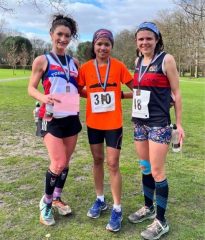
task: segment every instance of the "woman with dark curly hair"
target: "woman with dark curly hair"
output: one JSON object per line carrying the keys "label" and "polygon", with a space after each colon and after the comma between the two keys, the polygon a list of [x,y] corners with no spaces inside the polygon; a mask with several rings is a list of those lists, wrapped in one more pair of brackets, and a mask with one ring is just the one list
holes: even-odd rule
{"label": "woman with dark curly hair", "polygon": [[[39,113],[39,118],[37,130],[38,135],[42,137],[45,145],[47,149],[50,160],[50,164],[46,173],[45,188],[45,193],[40,202],[40,222],[46,225],[53,225],[55,222],[52,212],[52,206],[57,208],[59,214],[64,215],[71,213],[71,209],[69,205],[65,203],[61,200],[61,195],[67,176],[69,168],[69,163],[71,156],[74,151],[77,141],[77,137],[82,128],[79,118],[79,98],[77,81],[78,71],[74,59],[68,55],[66,55],[66,49],[72,38],[77,38],[77,23],[70,17],[59,15],[55,15],[53,19],[50,34],[52,41],[52,51],[47,54],[39,56],[34,60],[32,67],[32,72],[28,88],[29,95],[41,102],[41,107]],[[44,90],[44,94],[38,90],[38,86],[41,79]]]}

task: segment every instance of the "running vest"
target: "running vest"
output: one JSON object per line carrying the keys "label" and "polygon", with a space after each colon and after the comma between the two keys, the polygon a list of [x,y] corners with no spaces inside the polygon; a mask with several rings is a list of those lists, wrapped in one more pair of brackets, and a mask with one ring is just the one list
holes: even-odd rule
{"label": "running vest", "polygon": [[[150,99],[148,105],[149,114],[149,118],[145,119],[141,118],[132,117],[132,121],[140,123],[145,124],[149,126],[165,126],[170,124],[170,113],[169,113],[171,97],[171,89],[169,81],[167,77],[164,73],[162,67],[163,61],[166,54],[165,52],[162,52],[160,56],[153,61],[147,70],[144,74],[140,82],[139,83],[138,79],[140,68],[143,58],[144,57],[140,57],[137,62],[134,75],[133,88],[136,89],[138,88],[138,84],[141,90],[145,90],[150,91]],[[145,70],[146,66],[142,66],[142,74]]]}
{"label": "running vest", "polygon": [[[67,66],[62,64],[65,71],[69,71],[70,75],[69,82],[64,71],[60,65],[50,53],[47,54],[45,54],[46,58],[48,62],[47,70],[45,72],[42,77],[42,84],[44,89],[44,93],[46,94],[61,93],[65,93],[66,91],[66,87],[68,84],[70,91],[70,93],[78,93],[78,85],[76,79],[78,75],[78,71],[72,58],[67,55],[66,55],[68,62],[69,70]],[[42,104],[42,105],[39,112],[39,118],[43,118],[45,111],[45,104]],[[65,117],[71,115],[76,115],[79,113],[75,112],[69,112],[67,113],[56,117]]]}

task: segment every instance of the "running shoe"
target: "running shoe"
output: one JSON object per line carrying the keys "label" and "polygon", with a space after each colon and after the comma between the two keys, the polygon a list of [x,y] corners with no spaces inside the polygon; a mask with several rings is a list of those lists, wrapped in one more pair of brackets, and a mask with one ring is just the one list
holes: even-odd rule
{"label": "running shoe", "polygon": [[56,197],[58,198],[53,199],[52,206],[57,209],[59,214],[64,216],[72,213],[72,211],[69,205],[62,201],[60,197]]}
{"label": "running shoe", "polygon": [[169,231],[169,226],[166,222],[162,224],[163,223],[159,221],[159,220],[155,218],[154,222],[150,225],[148,225],[147,229],[142,232],[141,231],[141,236],[145,239],[149,240],[153,240],[160,239],[160,237]]}
{"label": "running shoe", "polygon": [[88,217],[92,218],[96,218],[100,217],[101,212],[106,210],[108,208],[106,203],[105,201],[103,202],[99,199],[97,198],[93,205],[92,206],[89,210],[87,214]]}
{"label": "running shoe", "polygon": [[131,214],[128,218],[128,220],[132,223],[139,223],[144,221],[145,220],[150,219],[154,219],[156,216],[155,211],[153,206],[153,209],[151,209],[145,206],[143,206],[143,207],[134,213]]}
{"label": "running shoe", "polygon": [[44,203],[43,198],[44,198],[43,196],[39,204],[40,212],[40,222],[43,224],[48,226],[56,224],[55,223],[55,222],[52,211],[52,204],[48,204]]}
{"label": "running shoe", "polygon": [[112,209],[111,216],[109,222],[106,227],[106,229],[110,231],[115,232],[119,231],[121,228],[121,223],[123,219],[122,215],[122,211],[118,212],[114,209]]}

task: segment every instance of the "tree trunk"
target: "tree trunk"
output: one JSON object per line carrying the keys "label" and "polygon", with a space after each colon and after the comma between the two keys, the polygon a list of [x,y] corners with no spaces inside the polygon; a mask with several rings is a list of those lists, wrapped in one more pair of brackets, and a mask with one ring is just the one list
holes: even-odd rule
{"label": "tree trunk", "polygon": [[194,77],[194,66],[192,65],[190,65],[190,77]]}
{"label": "tree trunk", "polygon": [[199,65],[198,61],[199,63],[198,58],[198,48],[196,48],[195,55],[195,64],[194,77],[197,78],[198,78],[198,63]]}

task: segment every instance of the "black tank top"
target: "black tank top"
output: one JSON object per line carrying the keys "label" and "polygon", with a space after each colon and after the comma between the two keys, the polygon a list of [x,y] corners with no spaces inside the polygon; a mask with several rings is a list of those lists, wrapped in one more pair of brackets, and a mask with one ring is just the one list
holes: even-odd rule
{"label": "black tank top", "polygon": [[[140,89],[150,91],[150,100],[148,105],[149,113],[149,119],[144,119],[132,117],[132,121],[140,123],[145,124],[149,126],[165,126],[170,124],[170,115],[169,111],[170,109],[171,93],[171,89],[169,81],[166,75],[163,73],[162,66],[163,61],[166,54],[165,52],[162,52],[160,56],[152,62],[148,69],[144,74],[139,84],[138,79],[139,73],[141,62],[142,64],[143,57],[139,58],[135,69],[134,80],[134,88],[138,88],[138,83]],[[142,66],[142,72],[145,70],[146,66]]]}

